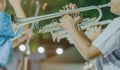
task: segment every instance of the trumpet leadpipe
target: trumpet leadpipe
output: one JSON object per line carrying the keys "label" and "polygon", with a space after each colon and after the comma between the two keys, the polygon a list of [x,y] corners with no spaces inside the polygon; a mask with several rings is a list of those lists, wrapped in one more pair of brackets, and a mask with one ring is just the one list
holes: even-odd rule
{"label": "trumpet leadpipe", "polygon": [[97,9],[99,11],[100,11],[99,8],[102,8],[110,6],[110,2],[109,4],[107,4],[96,6],[83,7],[81,8],[70,10],[65,11],[51,14],[40,16],[33,17],[25,18],[17,18],[15,19],[15,23],[17,23],[21,25],[22,26],[26,25],[27,24],[34,23],[32,22],[40,21],[53,18],[61,16],[65,14],[68,14],[76,12],[81,12],[90,10]]}

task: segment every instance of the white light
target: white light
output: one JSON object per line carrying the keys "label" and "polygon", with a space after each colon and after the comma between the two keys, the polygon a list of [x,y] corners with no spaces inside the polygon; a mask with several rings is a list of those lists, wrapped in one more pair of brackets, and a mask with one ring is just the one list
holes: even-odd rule
{"label": "white light", "polygon": [[56,53],[60,55],[61,54],[63,54],[63,49],[61,48],[57,48]]}
{"label": "white light", "polygon": [[19,50],[23,52],[26,50],[26,46],[23,44],[22,43],[19,47]]}
{"label": "white light", "polygon": [[32,54],[31,53],[30,50],[27,50],[26,53],[28,55]]}
{"label": "white light", "polygon": [[38,50],[39,53],[44,53],[45,51],[44,47],[39,47]]}

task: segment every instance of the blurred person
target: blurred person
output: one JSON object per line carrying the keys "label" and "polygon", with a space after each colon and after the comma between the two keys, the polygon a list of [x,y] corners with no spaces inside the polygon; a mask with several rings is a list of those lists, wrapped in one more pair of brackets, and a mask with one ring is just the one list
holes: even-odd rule
{"label": "blurred person", "polygon": [[[13,49],[12,48],[12,40],[10,40],[16,36],[16,34],[14,32],[13,27],[12,29],[11,19],[10,15],[5,12],[4,11],[6,7],[6,0],[0,0],[0,52],[1,50],[0,59],[0,68],[4,70],[5,70],[5,68],[11,60],[12,58]],[[13,7],[17,17],[21,18],[25,18],[25,15],[22,8],[20,2],[21,4],[21,0],[9,0],[10,3],[12,7]],[[24,35],[20,38],[15,40],[14,42],[13,40],[13,45],[16,44],[18,44],[14,46],[17,46],[21,43],[32,36],[28,35],[30,34],[26,34]],[[28,25],[22,30],[25,30],[29,29],[29,25]],[[29,32],[32,33],[32,32],[33,31]],[[22,32],[18,33],[21,34],[21,33]]]}

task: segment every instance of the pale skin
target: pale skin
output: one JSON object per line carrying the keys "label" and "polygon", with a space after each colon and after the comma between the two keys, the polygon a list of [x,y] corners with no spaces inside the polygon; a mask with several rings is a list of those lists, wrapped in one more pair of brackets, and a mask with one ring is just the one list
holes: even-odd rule
{"label": "pale skin", "polygon": [[6,7],[6,0],[0,0],[0,11],[4,11]]}
{"label": "pale skin", "polygon": [[[25,18],[26,16],[21,6],[21,0],[9,0],[10,5],[12,6],[15,12],[16,16],[16,17],[21,18]],[[27,34],[22,35],[20,38],[19,38],[13,41],[13,48],[14,48],[24,41],[28,38]],[[27,26],[29,25],[25,26],[23,31],[27,30],[28,28],[29,30],[29,26]]]}
{"label": "pale skin", "polygon": [[[74,19],[69,15],[65,15],[61,18],[60,22],[62,23],[56,24],[59,26],[63,28],[69,33],[72,38],[74,42],[74,44],[77,49],[83,57],[87,60],[89,60],[97,58],[100,56],[102,56],[102,54],[100,50],[93,45],[92,46],[92,42],[89,37],[88,35],[88,38],[80,28],[80,33],[77,29],[76,24],[76,20]],[[112,0],[111,3],[112,3],[111,6],[111,12],[115,14],[120,15],[120,0]],[[93,32],[94,34],[92,35],[96,35],[95,38],[101,33],[101,29],[100,28],[102,27],[96,27],[97,31],[96,33],[94,29]],[[79,20],[79,16],[77,19]],[[95,39],[93,38],[92,38],[93,40]],[[95,36],[90,36],[93,37]]]}
{"label": "pale skin", "polygon": [[[15,12],[16,16],[16,17],[21,18],[25,18],[26,16],[22,8],[21,4],[21,0],[9,0],[10,5],[12,6]],[[32,31],[27,34],[22,35],[20,38],[19,38],[13,41],[13,48],[14,48],[19,45],[19,44],[23,42],[27,39],[30,39],[32,37],[30,35],[32,34],[28,34],[31,33],[32,33]],[[29,26],[30,25],[26,25],[24,28],[23,32],[29,29],[30,29]]]}

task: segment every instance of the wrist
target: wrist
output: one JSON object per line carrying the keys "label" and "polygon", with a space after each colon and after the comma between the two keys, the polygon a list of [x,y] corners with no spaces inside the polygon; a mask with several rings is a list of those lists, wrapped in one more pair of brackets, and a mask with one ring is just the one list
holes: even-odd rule
{"label": "wrist", "polygon": [[65,29],[69,32],[76,31],[77,30],[77,26],[72,26],[68,28]]}

